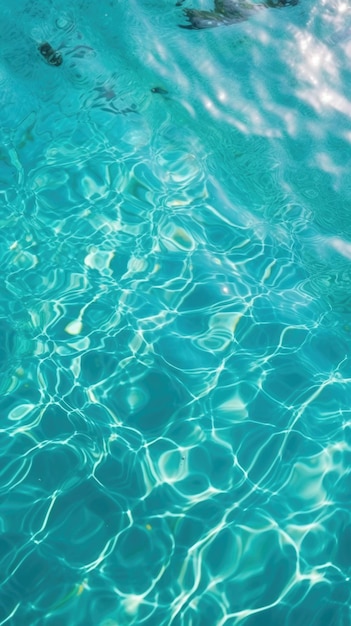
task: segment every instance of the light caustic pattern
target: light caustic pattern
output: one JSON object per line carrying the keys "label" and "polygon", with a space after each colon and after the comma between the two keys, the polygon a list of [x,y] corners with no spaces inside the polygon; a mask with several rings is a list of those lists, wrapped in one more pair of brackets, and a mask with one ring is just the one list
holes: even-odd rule
{"label": "light caustic pattern", "polygon": [[[340,233],[321,232],[309,223],[313,206],[297,202],[298,194],[277,191],[270,175],[283,190],[286,164],[266,169],[274,150],[256,136],[252,141],[238,129],[216,149],[181,104],[137,86],[129,93],[121,81],[122,98],[115,95],[116,79],[106,54],[106,75],[95,65],[87,78],[71,85],[75,62],[60,77],[61,99],[55,86],[47,87],[55,97],[49,106],[37,98],[35,107],[14,130],[4,125],[0,180],[6,181],[1,198],[1,325],[0,624],[44,626],[117,626],[129,624],[200,626],[346,625],[350,623],[350,459],[351,443],[349,329],[339,289],[347,284],[346,255],[331,256],[329,243],[348,248]],[[69,42],[84,41],[84,23],[78,28],[66,12],[55,25],[65,31],[65,52],[74,59]],[[230,144],[238,169],[228,178],[229,166],[220,159]],[[315,281],[316,246],[326,244]],[[3,64],[15,81],[17,65],[7,56]],[[327,284],[323,281],[331,258],[336,262]],[[32,3],[46,28],[50,18]],[[316,285],[326,284],[322,297],[316,294]]]}

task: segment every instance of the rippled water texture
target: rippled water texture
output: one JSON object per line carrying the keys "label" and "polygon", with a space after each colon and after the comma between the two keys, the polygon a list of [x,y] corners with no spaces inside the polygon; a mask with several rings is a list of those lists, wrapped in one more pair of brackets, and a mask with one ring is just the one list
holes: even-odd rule
{"label": "rippled water texture", "polygon": [[[170,0],[72,0],[20,0],[1,4],[0,126],[1,262],[0,287],[0,625],[25,626],[350,626],[351,502],[351,371],[349,353],[351,327],[350,106],[351,14],[343,1],[300,0],[299,5],[261,11],[240,24],[204,30],[187,30],[183,8],[212,9],[211,0],[185,0],[180,7]],[[62,57],[62,65],[50,65],[37,49],[47,41]]]}

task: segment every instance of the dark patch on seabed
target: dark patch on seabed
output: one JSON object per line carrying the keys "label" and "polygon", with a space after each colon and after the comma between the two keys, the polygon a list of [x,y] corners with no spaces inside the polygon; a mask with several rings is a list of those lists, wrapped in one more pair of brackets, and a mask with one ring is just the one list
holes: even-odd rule
{"label": "dark patch on seabed", "polygon": [[50,65],[58,66],[62,64],[62,56],[59,52],[54,50],[51,45],[47,42],[40,44],[38,48],[40,53]]}
{"label": "dark patch on seabed", "polygon": [[250,18],[255,13],[264,9],[270,8],[277,9],[289,6],[293,6],[297,4],[299,0],[277,0],[277,3],[272,0],[268,0],[264,3],[253,3],[237,0],[214,0],[214,10],[210,11],[188,8],[184,8],[184,14],[190,23],[186,25],[180,25],[181,28],[190,29],[200,29],[211,28],[223,25],[230,25],[244,21]]}

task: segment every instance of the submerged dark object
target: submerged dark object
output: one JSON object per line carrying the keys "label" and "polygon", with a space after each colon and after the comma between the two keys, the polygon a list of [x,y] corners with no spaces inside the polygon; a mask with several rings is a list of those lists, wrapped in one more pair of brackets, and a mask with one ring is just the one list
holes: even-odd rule
{"label": "submerged dark object", "polygon": [[214,10],[210,11],[191,9],[184,9],[185,14],[190,23],[186,25],[179,25],[183,28],[192,29],[198,29],[211,28],[222,25],[228,25],[246,20],[254,13],[266,8],[280,8],[291,5],[296,5],[299,0],[268,0],[264,3],[254,3],[238,0],[214,0]]}
{"label": "submerged dark object", "polygon": [[154,93],[163,95],[167,95],[168,93],[169,92],[165,89],[161,87],[153,87],[152,89],[151,87],[151,92]]}
{"label": "submerged dark object", "polygon": [[61,65],[63,60],[60,52],[54,50],[51,45],[47,42],[43,43],[38,46],[39,51],[41,54],[46,60],[50,65],[58,66]]}

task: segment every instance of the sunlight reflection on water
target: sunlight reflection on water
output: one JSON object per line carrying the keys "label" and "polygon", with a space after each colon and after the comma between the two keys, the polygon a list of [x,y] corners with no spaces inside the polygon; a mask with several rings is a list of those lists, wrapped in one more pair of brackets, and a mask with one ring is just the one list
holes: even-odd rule
{"label": "sunlight reflection on water", "polygon": [[[348,97],[350,42],[345,3],[300,4],[257,14],[242,24],[200,31],[181,29],[182,8],[163,2],[99,3],[89,0],[69,5],[22,1],[14,8],[2,7],[4,31],[1,65],[3,147],[0,154],[1,206],[0,350],[2,431],[0,476],[2,545],[0,624],[111,626],[115,624],[251,626],[349,623],[349,555],[350,365],[347,357],[350,332],[351,238],[348,160],[351,133]],[[61,67],[48,66],[36,47],[48,38],[64,59]]]}

